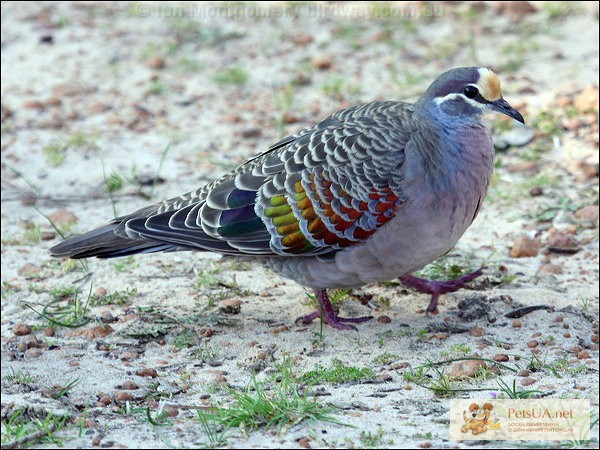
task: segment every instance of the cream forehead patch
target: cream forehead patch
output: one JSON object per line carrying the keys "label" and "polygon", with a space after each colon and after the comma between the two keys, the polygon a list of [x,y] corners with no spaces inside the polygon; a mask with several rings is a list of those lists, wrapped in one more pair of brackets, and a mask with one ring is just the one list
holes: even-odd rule
{"label": "cream forehead patch", "polygon": [[485,68],[478,69],[480,75],[477,83],[479,87],[481,95],[488,101],[494,101],[500,99],[502,96],[499,78],[497,76],[494,72],[489,69]]}

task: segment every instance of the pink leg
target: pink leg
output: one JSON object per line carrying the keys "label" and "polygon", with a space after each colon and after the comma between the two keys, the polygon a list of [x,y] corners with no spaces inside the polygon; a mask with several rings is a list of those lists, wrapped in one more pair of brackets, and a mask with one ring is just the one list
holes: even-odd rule
{"label": "pink leg", "polygon": [[413,288],[421,292],[431,294],[431,299],[427,309],[427,313],[433,313],[437,311],[437,307],[439,296],[443,294],[456,291],[464,287],[469,282],[483,274],[483,269],[479,269],[473,272],[456,279],[444,281],[436,281],[428,280],[408,275],[400,277],[400,280],[405,286]]}
{"label": "pink leg", "polygon": [[344,322],[349,323],[361,323],[372,319],[372,316],[368,316],[355,318],[347,318],[339,317],[337,312],[333,308],[331,304],[326,289],[314,290],[319,306],[319,310],[307,315],[298,318],[296,322],[300,321],[305,324],[312,322],[316,318],[321,317],[326,323],[335,328],[341,330],[353,330],[357,331],[357,328],[351,325],[345,325]]}

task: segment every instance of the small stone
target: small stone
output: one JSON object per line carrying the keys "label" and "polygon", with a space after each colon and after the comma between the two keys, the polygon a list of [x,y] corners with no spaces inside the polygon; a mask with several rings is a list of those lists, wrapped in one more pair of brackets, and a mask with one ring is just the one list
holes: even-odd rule
{"label": "small stone", "polygon": [[411,390],[413,389],[412,385],[408,384],[404,384],[402,388],[404,389],[402,390]]}
{"label": "small stone", "polygon": [[295,77],[293,81],[293,83],[299,86],[305,86],[309,85],[312,81],[311,77],[307,74],[304,72],[301,71],[297,72]]}
{"label": "small stone", "polygon": [[586,350],[583,350],[577,353],[577,358],[581,360],[582,359],[589,359],[590,357],[590,352]]}
{"label": "small stone", "polygon": [[485,362],[478,360],[469,360],[465,361],[461,361],[453,364],[450,370],[450,377],[453,379],[459,379],[472,378],[476,376],[483,370],[487,368],[487,364]]}
{"label": "small stone", "polygon": [[147,64],[150,68],[160,70],[158,69],[162,69],[166,67],[166,63],[164,59],[163,58],[158,56],[153,56],[155,57],[152,57],[147,60]]}
{"label": "small stone", "polygon": [[285,326],[287,325],[282,325],[278,327],[276,327],[270,331],[272,332],[271,333],[275,334],[276,336],[283,332],[288,331],[289,331],[289,327]]}
{"label": "small stone", "polygon": [[582,208],[575,212],[575,218],[582,222],[587,222],[593,226],[589,228],[597,227],[599,220],[599,209],[598,205],[589,205]]}
{"label": "small stone", "polygon": [[13,335],[14,334],[18,336],[24,336],[30,334],[32,331],[32,327],[26,324],[15,324],[12,328]]}
{"label": "small stone", "polygon": [[510,257],[515,258],[528,257],[532,257],[537,255],[541,246],[541,242],[537,239],[528,237],[524,235],[521,235],[516,238],[514,243],[509,253]]}
{"label": "small stone", "polygon": [[526,14],[527,15],[533,13],[537,11],[535,7],[531,3],[527,1],[511,1],[509,2],[497,2],[493,5],[497,12],[501,14],[506,15],[516,22],[520,22]]}
{"label": "small stone", "polygon": [[530,196],[535,197],[542,196],[544,193],[543,189],[540,187],[537,186],[530,189],[529,194]]}
{"label": "small stone", "polygon": [[582,112],[598,112],[599,90],[597,86],[589,85],[581,91],[581,93],[574,98],[573,104],[578,111]]}
{"label": "small stone", "polygon": [[179,409],[174,405],[165,405],[163,409],[164,413],[169,417],[174,417],[178,416],[179,413]]}
{"label": "small stone", "polygon": [[136,359],[139,358],[139,354],[136,352],[128,351],[130,352],[123,352],[121,355],[120,359],[124,361],[131,361]]}
{"label": "small stone", "polygon": [[49,220],[57,226],[60,227],[67,227],[74,224],[78,222],[77,216],[73,213],[63,208],[60,209],[53,212],[48,215]]}
{"label": "small stone", "polygon": [[521,147],[526,145],[532,141],[536,134],[536,129],[522,125],[519,125],[509,130],[494,138],[494,146],[500,150],[504,150],[510,147]]}
{"label": "small stone", "polygon": [[297,440],[300,447],[308,449],[312,448],[308,439],[309,438],[303,437]]}
{"label": "small stone", "polygon": [[523,378],[521,381],[521,385],[525,386],[529,386],[537,382],[538,381],[532,378],[528,377],[527,378]]}
{"label": "small stone", "polygon": [[513,328],[521,328],[522,326],[522,321],[517,319],[516,319],[514,320],[513,321],[513,325],[512,323]]}
{"label": "small stone", "polygon": [[138,386],[134,381],[130,380],[125,380],[120,387],[123,390],[134,390],[138,389]]}
{"label": "small stone", "polygon": [[111,404],[112,402],[112,398],[109,396],[104,394],[100,394],[99,397],[98,402],[99,406],[107,406]]}
{"label": "small stone", "polygon": [[390,365],[390,368],[396,370],[400,370],[405,369],[411,365],[407,362],[395,362]]}
{"label": "small stone", "polygon": [[143,377],[149,377],[154,378],[158,377],[158,374],[156,370],[151,368],[143,368],[136,371],[136,375]]}
{"label": "small stone", "polygon": [[41,231],[40,234],[40,239],[43,241],[47,241],[52,240],[56,237],[56,233],[49,231]]}
{"label": "small stone", "polygon": [[117,402],[121,402],[132,401],[134,397],[131,393],[122,391],[118,391],[115,395],[114,397]]}
{"label": "small stone", "polygon": [[524,369],[518,372],[518,376],[523,377],[528,377],[530,376],[530,372],[528,370]]}
{"label": "small stone", "polygon": [[114,331],[113,328],[108,325],[97,325],[85,331],[84,334],[88,339],[94,339],[101,338],[105,337]]}
{"label": "small stone", "polygon": [[530,348],[536,348],[539,344],[540,343],[536,340],[532,340],[528,342],[527,345]]}
{"label": "small stone", "polygon": [[28,100],[30,101],[25,101],[22,105],[23,110],[24,109],[35,109],[40,111],[44,109],[45,107],[44,103],[38,100]]}
{"label": "small stone", "polygon": [[493,356],[493,360],[499,362],[506,362],[510,360],[509,355],[505,354],[497,354]]}
{"label": "small stone", "polygon": [[107,295],[107,291],[106,289],[102,287],[98,287],[95,292],[96,297],[102,297]]}
{"label": "small stone", "polygon": [[433,447],[433,444],[430,442],[422,442],[416,445],[420,448],[428,449]]}
{"label": "small stone", "polygon": [[378,322],[384,324],[390,323],[392,320],[389,316],[385,315],[379,315],[377,319]]}
{"label": "small stone", "polygon": [[42,272],[42,268],[32,263],[27,263],[20,268],[18,269],[17,274],[25,278],[26,279],[31,279],[39,277],[40,273]]}
{"label": "small stone", "polygon": [[47,98],[45,102],[47,106],[59,106],[62,104],[62,100],[58,97],[56,96],[52,96],[48,98]]}
{"label": "small stone", "polygon": [[480,337],[484,335],[485,334],[485,330],[484,329],[479,327],[476,327],[470,330],[470,336],[476,337]]}
{"label": "small stone", "polygon": [[295,44],[304,46],[309,44],[313,42],[314,38],[309,34],[298,34],[293,36],[292,35],[292,40]]}
{"label": "small stone", "polygon": [[332,61],[330,57],[326,55],[318,55],[313,58],[312,61],[313,66],[319,70],[327,70],[331,68],[332,66]]}
{"label": "small stone", "polygon": [[227,299],[219,302],[219,310],[226,314],[239,314],[241,310],[242,301],[238,299]]}
{"label": "small stone", "polygon": [[241,131],[241,137],[246,138],[256,138],[261,136],[262,134],[262,129],[258,127],[254,127],[256,128],[247,128]]}
{"label": "small stone", "polygon": [[559,265],[548,263],[544,263],[546,264],[541,264],[537,271],[538,274],[545,274],[543,273],[552,274],[562,274],[563,272],[563,267]]}
{"label": "small stone", "polygon": [[52,326],[48,326],[44,328],[44,335],[48,337],[51,337],[55,335],[55,328],[51,327]]}
{"label": "small stone", "polygon": [[28,360],[29,359],[34,359],[39,358],[42,354],[42,350],[36,347],[37,348],[31,348],[25,351],[24,354],[24,359]]}
{"label": "small stone", "polygon": [[39,347],[43,347],[40,342],[35,335],[30,334],[22,338],[21,338],[25,345],[27,349]]}
{"label": "small stone", "polygon": [[577,239],[572,235],[565,232],[556,230],[550,234],[548,240],[547,247],[549,251],[554,253],[569,254],[573,254],[579,251],[580,249]]}

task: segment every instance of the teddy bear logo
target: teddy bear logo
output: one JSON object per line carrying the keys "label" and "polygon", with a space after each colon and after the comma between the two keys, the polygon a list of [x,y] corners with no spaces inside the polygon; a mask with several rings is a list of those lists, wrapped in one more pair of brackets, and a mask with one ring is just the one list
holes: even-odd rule
{"label": "teddy bear logo", "polygon": [[494,421],[490,422],[490,416],[494,406],[490,403],[485,403],[481,408],[477,403],[472,403],[469,407],[469,413],[465,409],[463,412],[463,418],[465,422],[461,429],[461,433],[468,433],[469,430],[475,435],[485,432],[489,429],[500,429],[500,424],[497,418]]}

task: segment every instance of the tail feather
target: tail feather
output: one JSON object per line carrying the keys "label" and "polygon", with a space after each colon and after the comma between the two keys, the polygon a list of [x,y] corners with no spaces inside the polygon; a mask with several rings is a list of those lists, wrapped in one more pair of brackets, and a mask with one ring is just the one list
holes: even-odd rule
{"label": "tail feather", "polygon": [[173,244],[154,241],[143,241],[122,237],[115,234],[115,230],[120,223],[112,223],[86,233],[68,238],[50,249],[51,256],[56,257],[69,257],[75,259],[92,257],[105,258],[120,257],[140,253],[151,253],[156,252],[171,251],[179,247]]}

